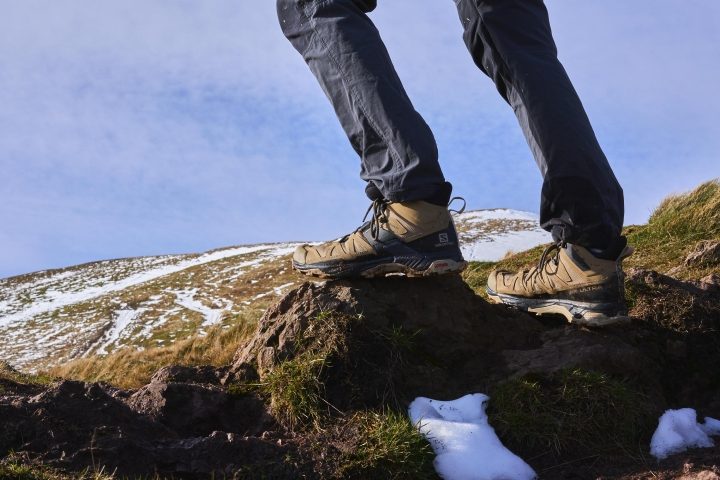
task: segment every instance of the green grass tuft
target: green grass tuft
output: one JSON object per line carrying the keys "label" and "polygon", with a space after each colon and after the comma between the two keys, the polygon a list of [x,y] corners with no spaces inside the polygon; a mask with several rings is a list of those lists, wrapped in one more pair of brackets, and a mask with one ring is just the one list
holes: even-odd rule
{"label": "green grass tuft", "polygon": [[433,466],[434,454],[429,444],[410,422],[405,414],[392,411],[383,413],[373,412],[358,412],[350,422],[358,426],[358,436],[362,439],[353,452],[343,458],[339,473],[341,478],[384,479],[399,480],[403,479],[414,480],[437,479]]}
{"label": "green grass tuft", "polygon": [[324,374],[330,366],[331,357],[348,351],[343,332],[355,317],[331,312],[323,312],[313,319],[295,342],[296,355],[292,358],[279,363],[262,378],[261,389],[271,397],[271,408],[275,415],[287,426],[292,429],[313,427],[320,428],[320,422],[325,413],[333,407],[325,400],[324,389]]}
{"label": "green grass tuft", "polygon": [[271,397],[271,408],[276,416],[291,429],[317,426],[321,418],[324,404],[324,386],[320,379],[322,371],[328,366],[327,353],[305,354],[300,355],[293,359],[281,363],[267,374],[264,380],[263,388]]}
{"label": "green grass tuft", "polygon": [[39,386],[50,384],[54,379],[52,376],[43,374],[29,374],[20,372],[12,367],[11,365],[4,361],[0,361],[0,392],[3,391],[2,381],[9,381],[17,384]]}
{"label": "green grass tuft", "polygon": [[117,477],[105,473],[102,469],[95,471],[87,470],[70,474],[59,471],[46,466],[31,464],[26,464],[22,462],[12,454],[7,457],[0,460],[0,480],[113,480]]}
{"label": "green grass tuft", "polygon": [[682,269],[679,273],[681,278],[698,278],[712,271],[712,265],[705,268],[684,268],[681,262],[700,240],[720,240],[720,180],[714,180],[701,185],[691,192],[666,198],[657,208],[651,216],[647,225],[628,227],[625,232],[630,244],[636,248],[636,253],[627,260],[627,265],[653,269],[662,272],[672,267],[678,267]]}
{"label": "green grass tuft", "polygon": [[652,411],[652,402],[641,392],[635,389],[627,382],[612,378],[603,373],[578,369],[560,371],[552,376],[532,375],[508,380],[496,386],[492,392],[489,415],[490,422],[508,447],[516,451],[550,452],[556,455],[570,454],[635,453],[640,445],[646,445],[655,423],[657,412]]}

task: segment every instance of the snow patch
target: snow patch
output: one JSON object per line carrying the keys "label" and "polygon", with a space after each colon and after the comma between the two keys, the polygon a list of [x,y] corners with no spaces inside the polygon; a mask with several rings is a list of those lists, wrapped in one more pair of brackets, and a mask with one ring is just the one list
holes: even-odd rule
{"label": "snow patch", "polygon": [[489,397],[478,393],[468,395],[452,401],[440,401],[422,397],[417,398],[409,405],[409,413],[411,420],[431,444],[436,454],[434,465],[439,476],[446,480],[528,480],[535,479],[536,475],[532,468],[519,457],[511,452],[502,444],[489,423],[485,411]]}
{"label": "snow patch", "polygon": [[538,218],[537,214],[530,212],[508,209],[497,208],[499,209],[489,209],[463,212],[462,214],[457,214],[457,219],[460,221],[472,223],[478,223],[493,220],[524,220],[537,222]]}
{"label": "snow patch", "polygon": [[503,258],[509,252],[519,252],[527,250],[541,244],[546,243],[550,240],[548,233],[543,230],[538,229],[504,233],[464,243],[461,241],[460,246],[463,257],[468,261],[497,261]]}
{"label": "snow patch", "polygon": [[130,309],[116,310],[116,317],[110,330],[101,338],[102,344],[95,353],[99,355],[106,355],[109,353],[107,349],[118,341],[122,333],[133,321],[136,317],[144,311],[143,309],[134,310]]}
{"label": "snow patch", "polygon": [[496,261],[502,259],[509,251],[516,252],[527,250],[550,240],[548,233],[539,227],[539,217],[534,213],[508,209],[492,209],[466,212],[455,216],[455,223],[458,230],[461,250],[465,259],[469,261]]}
{"label": "snow patch", "polygon": [[223,314],[227,312],[227,308],[233,304],[228,305],[229,301],[225,301],[224,307],[218,308],[213,308],[205,306],[202,302],[194,298],[197,292],[197,289],[191,289],[189,290],[175,292],[176,298],[175,303],[187,309],[200,313],[205,319],[200,326],[201,328],[213,325],[218,323],[222,320]]}
{"label": "snow patch", "polygon": [[703,448],[715,446],[710,435],[720,435],[720,421],[706,416],[704,424],[698,423],[696,411],[690,407],[676,410],[668,410],[660,417],[658,426],[651,439],[650,448],[651,454],[660,460],[676,453],[682,452],[689,448]]}
{"label": "snow patch", "polygon": [[295,282],[290,282],[276,287],[274,287],[273,290],[276,295],[281,295],[283,294],[283,290],[295,284]]}

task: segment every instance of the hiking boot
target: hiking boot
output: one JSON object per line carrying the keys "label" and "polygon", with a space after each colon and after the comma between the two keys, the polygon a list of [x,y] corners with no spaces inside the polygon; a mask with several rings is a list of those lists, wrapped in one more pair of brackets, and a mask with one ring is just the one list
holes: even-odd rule
{"label": "hiking boot", "polygon": [[[560,244],[550,245],[544,252],[538,265],[531,269],[518,272],[493,271],[488,278],[487,293],[491,301],[516,307],[524,311],[540,314],[554,313],[564,315],[569,322],[589,326],[601,326],[628,320],[627,316],[624,292],[624,277],[621,264],[623,259],[632,254],[633,249],[627,245],[623,236],[617,250],[621,250],[611,261],[596,256],[587,249],[578,245],[568,244],[564,247]],[[550,254],[554,249],[557,253],[550,259]]]}
{"label": "hiking boot", "polygon": [[372,211],[372,218],[359,227],[356,231],[338,240],[315,246],[303,244],[294,251],[292,267],[303,274],[327,278],[363,277],[368,278],[382,276],[391,273],[403,273],[409,276],[429,276],[463,271],[466,265],[459,248],[457,236],[450,213],[447,208],[422,201],[404,202],[390,202],[375,199],[365,216]]}

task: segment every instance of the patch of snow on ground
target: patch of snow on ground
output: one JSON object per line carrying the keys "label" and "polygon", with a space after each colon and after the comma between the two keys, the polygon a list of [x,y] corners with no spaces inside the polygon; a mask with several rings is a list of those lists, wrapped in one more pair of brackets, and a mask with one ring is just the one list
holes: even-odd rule
{"label": "patch of snow on ground", "polygon": [[[551,241],[549,234],[539,227],[539,217],[534,213],[508,209],[493,209],[466,212],[454,216],[458,230],[461,250],[465,259],[469,261],[496,261],[502,259],[509,251],[520,252]],[[501,223],[495,225],[496,220]]]}
{"label": "patch of snow on ground", "polygon": [[295,282],[290,282],[273,288],[275,294],[278,295],[282,295],[284,289],[285,289],[295,284]]}
{"label": "patch of snow on ground", "polygon": [[461,251],[466,261],[497,261],[503,258],[509,251],[516,252],[520,252],[551,241],[549,234],[543,230],[537,229],[499,234],[489,238],[483,238],[467,243],[460,242]]}
{"label": "patch of snow on ground", "polygon": [[538,221],[538,217],[535,213],[509,209],[489,209],[485,210],[470,211],[457,215],[459,221],[477,223],[492,220],[525,220],[537,222]]}
{"label": "patch of snow on ground", "polygon": [[668,410],[660,417],[658,426],[651,439],[650,448],[651,454],[660,460],[676,453],[682,452],[689,448],[703,448],[715,446],[710,435],[720,435],[720,420],[706,417],[704,424],[698,423],[696,411],[690,407],[676,410]]}
{"label": "patch of snow on ground", "polygon": [[228,300],[223,308],[212,308],[205,306],[201,301],[194,299],[197,289],[191,289],[189,290],[175,292],[176,298],[175,303],[187,309],[200,313],[205,319],[200,327],[207,327],[219,323],[222,319],[223,314],[227,312],[228,305],[227,304]]}
{"label": "patch of snow on ground", "polygon": [[107,349],[118,341],[124,330],[132,323],[134,319],[142,313],[142,309],[135,310],[131,309],[116,310],[116,317],[112,326],[109,331],[101,338],[102,344],[95,353],[99,355],[106,355],[109,353]]}
{"label": "patch of snow on ground", "polygon": [[154,320],[145,321],[142,330],[137,334],[137,338],[144,339],[150,338],[153,335],[154,331],[158,329],[167,322],[170,317],[182,311],[182,307],[175,307],[167,310],[161,315]]}
{"label": "patch of snow on ground", "polygon": [[470,394],[453,401],[439,401],[421,397],[414,400],[409,407],[409,413],[411,420],[431,444],[436,454],[434,465],[439,476],[446,480],[530,480],[536,478],[535,471],[521,459],[511,452],[502,444],[489,423],[485,411],[489,397],[483,394]]}

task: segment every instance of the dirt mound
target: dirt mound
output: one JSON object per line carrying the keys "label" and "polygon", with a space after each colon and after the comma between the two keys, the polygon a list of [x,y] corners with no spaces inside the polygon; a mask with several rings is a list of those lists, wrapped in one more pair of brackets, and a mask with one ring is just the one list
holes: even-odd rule
{"label": "dirt mound", "polygon": [[[580,368],[620,375],[646,386],[651,393],[659,393],[660,373],[653,353],[640,347],[644,334],[631,327],[608,331],[594,331],[567,326],[563,321],[543,323],[534,317],[499,306],[490,305],[477,295],[457,276],[435,279],[388,278],[369,281],[337,281],[320,285],[306,284],[286,296],[265,314],[254,337],[236,356],[225,381],[245,383],[272,378],[278,367],[303,357],[311,350],[327,364],[323,385],[327,392],[326,400],[339,410],[386,406],[390,397],[401,408],[418,395],[448,398],[474,391],[486,391],[501,380],[530,373],[550,373]],[[354,389],[342,388],[352,384]]]}
{"label": "dirt mound", "polygon": [[[305,284],[289,293],[263,315],[255,334],[227,367],[167,367],[157,372],[149,384],[133,392],[104,385],[64,381],[42,388],[11,379],[0,382],[0,456],[12,451],[23,458],[68,471],[99,468],[125,476],[158,474],[175,478],[433,478],[427,449],[403,415],[409,401],[417,396],[450,399],[475,391],[491,394],[490,420],[506,444],[530,462],[546,478],[640,478],[652,468],[660,479],[715,468],[718,448],[671,458],[662,464],[646,463],[648,439],[658,417],[666,407],[695,406],[701,415],[720,417],[720,395],[718,369],[720,337],[715,329],[717,297],[713,290],[646,271],[630,274],[636,319],[632,323],[602,330],[581,329],[554,318],[543,320],[483,301],[457,276],[428,279],[395,278]],[[654,317],[649,304],[659,302],[665,289],[694,303],[683,318]]]}
{"label": "dirt mound", "polygon": [[234,398],[216,387],[176,383],[152,383],[132,394],[103,385],[62,380],[34,397],[4,392],[0,397],[0,415],[4,430],[0,437],[0,452],[20,452],[37,462],[71,471],[102,467],[105,472],[114,472],[120,476],[148,475],[156,472],[172,474],[177,478],[206,476],[215,473],[230,473],[240,470],[259,467],[270,473],[282,473],[284,477],[299,473],[290,465],[274,465],[275,459],[293,455],[294,447],[280,444],[267,436],[260,439],[264,427],[272,425],[272,419],[267,416],[261,402],[245,397]]}

